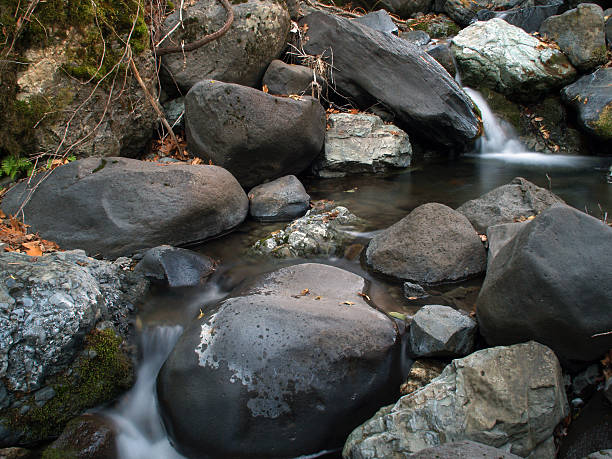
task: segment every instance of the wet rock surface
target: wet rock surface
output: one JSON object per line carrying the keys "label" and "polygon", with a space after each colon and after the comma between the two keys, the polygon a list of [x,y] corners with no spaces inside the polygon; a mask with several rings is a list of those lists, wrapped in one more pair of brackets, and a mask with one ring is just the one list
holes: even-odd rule
{"label": "wet rock surface", "polygon": [[349,431],[392,397],[400,381],[395,369],[398,365],[399,338],[393,321],[367,304],[360,294],[366,284],[363,278],[338,268],[317,264],[303,264],[284,268],[260,277],[196,321],[186,330],[160,372],[157,387],[163,419],[170,436],[180,452],[196,458],[212,455],[229,457],[293,457],[340,445]]}
{"label": "wet rock surface", "polygon": [[452,41],[452,49],[464,83],[476,87],[488,87],[501,93],[527,97],[530,94],[541,93],[553,90],[572,82],[576,75],[576,71],[562,52],[547,45],[521,29],[511,25],[499,18],[494,18],[487,21],[479,21],[462,30]]}
{"label": "wet rock surface", "polygon": [[[269,63],[279,57],[285,46],[290,24],[289,14],[284,3],[265,0],[251,0],[232,5],[235,18],[228,32],[208,45],[187,53],[177,53],[164,55],[162,59],[163,69],[166,73],[165,86],[171,92],[177,86],[184,95],[195,84],[204,79],[214,79],[249,86],[255,86],[259,83]],[[219,2],[213,0],[197,1],[183,10],[180,15],[178,10],[166,19],[161,37],[178,25],[179,19],[183,19],[183,27],[178,26],[169,39],[164,42],[161,47],[179,46],[183,40],[187,43],[194,41],[221,28],[228,14]]]}
{"label": "wet rock surface", "polygon": [[188,147],[190,152],[226,169],[233,174],[241,185],[248,188],[289,174],[298,174],[307,168],[323,148],[325,135],[325,113],[319,101],[309,96],[297,99],[277,97],[248,87],[216,81],[205,80],[195,85],[186,96],[186,131]]}
{"label": "wet rock surface", "polygon": [[508,184],[497,188],[476,199],[468,201],[460,206],[456,210],[466,216],[478,232],[485,233],[490,226],[495,225],[514,222],[522,217],[534,216],[554,205],[562,205],[566,203],[551,192],[520,177],[516,177]]}
{"label": "wet rock surface", "polygon": [[554,457],[553,429],[568,412],[560,365],[552,351],[539,343],[530,342],[507,347],[495,347],[476,352],[447,366],[440,376],[423,388],[399,399],[396,404],[381,409],[375,416],[352,432],[344,447],[343,456],[347,458],[387,458],[403,456],[452,441],[471,440],[508,451],[519,456]]}
{"label": "wet rock surface", "polygon": [[[327,50],[326,58],[330,59],[329,50],[333,46],[333,74],[337,91],[353,100],[358,106],[367,107],[379,101],[395,116],[394,122],[410,136],[419,136],[429,143],[452,149],[462,150],[472,143],[480,133],[480,123],[475,114],[472,102],[444,69],[432,58],[423,51],[399,37],[376,31],[360,24],[341,18],[318,12],[309,15],[300,21],[301,25],[309,25],[303,46],[306,52],[313,55],[321,55]],[[386,78],[379,78],[382,73]]]}
{"label": "wet rock surface", "polygon": [[484,271],[486,262],[485,250],[474,228],[463,215],[441,204],[429,203],[418,207],[406,217],[374,237],[369,243],[366,253],[366,263],[375,271],[392,277],[415,282],[423,285],[457,281],[477,274]]}
{"label": "wet rock surface", "polygon": [[517,459],[521,457],[503,450],[472,441],[468,440],[463,440],[421,450],[417,453],[406,456],[413,459],[429,459],[433,458],[440,459]]}
{"label": "wet rock surface", "polygon": [[[612,317],[609,312],[612,304],[609,288],[603,287],[612,276],[612,269],[609,263],[612,245],[612,229],[597,219],[567,206],[557,206],[544,211],[502,248],[492,261],[477,301],[477,313],[481,333],[490,345],[510,344],[532,339],[550,346],[561,360],[567,363],[574,361],[587,362],[598,358],[612,346],[612,335],[594,336],[612,329]],[[529,294],[518,294],[517,285],[524,292]]]}
{"label": "wet rock surface", "polygon": [[411,166],[412,148],[407,134],[396,126],[389,124],[384,124],[381,118],[375,115],[361,114],[338,113],[328,115],[328,128],[326,132],[324,152],[313,167],[317,174],[322,177],[334,177],[366,172],[375,173]]}
{"label": "wet rock surface", "polygon": [[116,438],[116,429],[112,422],[102,416],[93,414],[87,414],[77,418],[70,422],[57,440],[56,440],[46,449],[44,454],[51,456],[71,458],[78,459],[109,459],[117,457]]}
{"label": "wet rock surface", "polygon": [[194,286],[200,284],[202,280],[214,272],[214,260],[207,256],[190,250],[165,245],[146,250],[142,260],[135,266],[135,271],[142,274],[153,282],[166,284],[171,287],[177,287]]}
{"label": "wet rock surface", "polygon": [[267,222],[284,221],[289,221],[296,217],[300,217],[306,213],[309,208],[310,198],[301,182],[294,175],[289,175],[255,187],[249,191],[248,195],[250,203],[250,207],[249,212],[251,217],[259,221]]}
{"label": "wet rock surface", "polygon": [[[225,170],[216,166],[173,164],[163,165],[124,158],[85,158],[57,168],[47,178],[44,172],[34,177],[31,186],[38,186],[23,209],[29,224],[44,238],[55,241],[63,248],[82,248],[91,255],[100,254],[109,257],[130,255],[140,250],[164,244],[177,245],[204,240],[232,229],[245,219],[248,211],[248,199],[235,178]],[[7,214],[14,214],[30,193],[25,182],[11,189],[2,200],[2,210]]]}

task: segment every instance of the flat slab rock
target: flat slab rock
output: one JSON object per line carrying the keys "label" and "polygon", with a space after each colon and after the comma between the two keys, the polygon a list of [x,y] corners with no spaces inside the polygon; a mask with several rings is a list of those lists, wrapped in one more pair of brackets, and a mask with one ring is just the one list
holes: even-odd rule
{"label": "flat slab rock", "polygon": [[436,378],[423,388],[400,398],[396,404],[383,408],[367,422],[353,431],[345,443],[342,457],[358,459],[386,459],[405,457],[430,447],[453,441],[470,440],[505,450],[522,457],[554,457],[553,429],[569,412],[560,365],[553,352],[535,341],[512,346],[490,348],[476,352],[464,358],[455,360]]}
{"label": "flat slab rock", "polygon": [[2,202],[2,210],[7,214],[14,214],[29,195],[29,200],[23,209],[26,222],[44,238],[56,242],[64,249],[83,249],[91,255],[100,254],[107,257],[130,255],[138,251],[165,244],[176,246],[213,237],[234,228],[245,219],[248,211],[248,199],[236,179],[225,169],[215,166],[176,164],[161,165],[157,163],[121,158],[96,158],[92,157],[69,163],[54,170],[48,177],[43,173],[34,176],[31,186],[37,188],[31,195],[26,181],[9,190]]}
{"label": "flat slab rock", "polygon": [[160,372],[156,383],[163,420],[172,442],[181,453],[193,458],[209,457],[213,450],[216,457],[294,457],[340,446],[349,432],[389,399],[400,383],[399,366],[400,339],[394,321],[369,305],[360,294],[366,285],[362,277],[332,266],[308,263],[284,268],[259,277],[192,324],[181,337]]}

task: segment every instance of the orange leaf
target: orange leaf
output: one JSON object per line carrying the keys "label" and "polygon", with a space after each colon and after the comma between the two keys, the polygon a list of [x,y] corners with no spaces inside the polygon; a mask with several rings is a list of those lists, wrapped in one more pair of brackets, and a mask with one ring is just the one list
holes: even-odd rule
{"label": "orange leaf", "polygon": [[265,93],[269,93],[269,90],[267,85],[265,83],[262,88],[262,91]]}
{"label": "orange leaf", "polygon": [[30,256],[41,256],[43,253],[40,247],[40,243],[38,242],[26,242],[28,243],[23,243],[22,245],[26,250],[26,254]]}
{"label": "orange leaf", "polygon": [[0,218],[6,218],[6,216],[2,211],[1,209],[0,211]]}

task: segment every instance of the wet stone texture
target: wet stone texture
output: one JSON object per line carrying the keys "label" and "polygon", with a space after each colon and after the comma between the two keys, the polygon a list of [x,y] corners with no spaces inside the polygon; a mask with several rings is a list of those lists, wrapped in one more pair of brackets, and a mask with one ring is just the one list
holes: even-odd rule
{"label": "wet stone texture", "polygon": [[159,374],[157,388],[163,420],[173,443],[181,453],[196,459],[206,455],[222,457],[292,457],[340,446],[352,428],[372,415],[377,408],[393,399],[399,385],[399,339],[397,329],[392,320],[367,304],[360,294],[364,287],[364,278],[332,266],[308,263],[289,267],[261,276],[248,287],[234,294],[186,330]]}

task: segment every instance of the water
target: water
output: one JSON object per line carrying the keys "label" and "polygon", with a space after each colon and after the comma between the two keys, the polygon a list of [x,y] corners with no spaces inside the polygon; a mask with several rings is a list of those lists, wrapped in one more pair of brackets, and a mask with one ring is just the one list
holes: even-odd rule
{"label": "water", "polygon": [[[608,210],[612,215],[612,186],[606,183],[607,170],[612,162],[612,158],[551,155],[527,152],[515,138],[512,131],[499,123],[479,93],[467,88],[467,92],[481,110],[485,132],[478,151],[457,159],[440,161],[393,174],[329,179],[307,178],[302,180],[312,199],[329,199],[348,208],[367,223],[353,233],[357,242],[365,245],[376,234],[405,216],[416,207],[427,202],[440,202],[454,208],[520,176],[551,190],[571,205],[599,217]],[[142,335],[142,361],[135,386],[109,414],[118,425],[118,447],[121,458],[140,459],[174,459],[182,457],[170,446],[159,418],[155,390],[155,379],[160,368],[184,328],[198,313],[221,300],[242,283],[256,275],[306,260],[248,259],[243,252],[257,240],[287,224],[281,223],[267,225],[247,221],[231,234],[194,248],[220,261],[216,271],[204,286],[194,288],[162,289],[152,292],[138,315],[144,331]],[[387,311],[415,312],[424,303],[405,299],[400,284],[389,283],[373,276],[358,259],[337,258],[308,260],[334,265],[363,276],[369,282],[368,294],[377,305]],[[441,287],[426,300],[428,304],[451,304],[458,308],[471,309],[481,279],[476,279],[466,283]]]}

